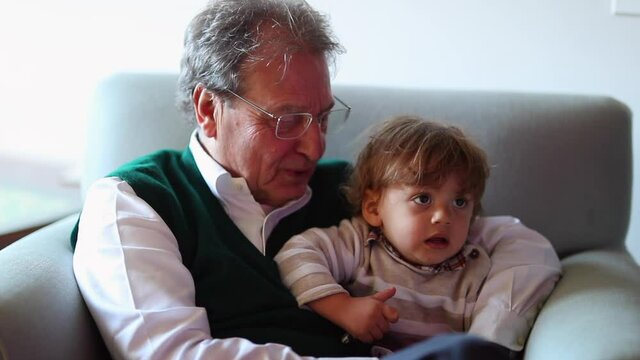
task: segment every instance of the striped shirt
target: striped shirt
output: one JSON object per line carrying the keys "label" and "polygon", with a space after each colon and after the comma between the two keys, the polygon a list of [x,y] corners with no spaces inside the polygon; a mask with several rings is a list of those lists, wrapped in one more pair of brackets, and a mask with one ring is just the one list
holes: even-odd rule
{"label": "striped shirt", "polygon": [[474,305],[481,287],[489,271],[491,263],[486,251],[477,245],[466,244],[459,254],[436,266],[416,266],[405,261],[382,236],[372,234],[368,225],[363,219],[357,217],[349,220],[344,220],[336,227],[322,229],[312,228],[290,239],[275,258],[279,266],[283,281],[290,289],[301,306],[320,298],[340,292],[348,292],[353,296],[366,296],[391,287],[396,287],[396,295],[385,303],[397,309],[400,317],[380,343],[387,348],[396,349],[438,334],[449,332],[463,332],[468,330],[473,320]]}

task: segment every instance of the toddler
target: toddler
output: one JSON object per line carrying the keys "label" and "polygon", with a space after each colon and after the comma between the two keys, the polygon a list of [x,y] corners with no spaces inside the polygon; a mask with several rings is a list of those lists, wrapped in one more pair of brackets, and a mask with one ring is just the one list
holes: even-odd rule
{"label": "toddler", "polygon": [[365,342],[373,342],[394,350],[443,332],[463,332],[469,328],[477,295],[490,269],[490,258],[482,248],[466,242],[471,223],[481,208],[481,200],[489,170],[484,152],[455,127],[443,125],[414,117],[398,117],[383,124],[360,153],[345,192],[357,215],[331,228],[312,228],[290,239],[276,257],[283,280],[295,296],[300,306],[307,306],[344,329],[351,336]]}

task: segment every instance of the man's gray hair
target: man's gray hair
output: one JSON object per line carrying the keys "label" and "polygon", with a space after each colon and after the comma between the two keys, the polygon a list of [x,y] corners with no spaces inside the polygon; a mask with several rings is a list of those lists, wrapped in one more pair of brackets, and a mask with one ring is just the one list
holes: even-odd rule
{"label": "man's gray hair", "polygon": [[[343,49],[332,33],[328,20],[303,0],[219,0],[212,2],[191,21],[185,33],[183,54],[177,92],[177,103],[188,119],[195,120],[192,95],[195,88],[200,82],[209,90],[220,93],[225,90],[242,92],[243,71],[248,69],[254,62],[268,57],[287,59],[295,51],[303,50],[324,55],[330,64]],[[273,29],[266,36],[262,36],[268,28]]]}

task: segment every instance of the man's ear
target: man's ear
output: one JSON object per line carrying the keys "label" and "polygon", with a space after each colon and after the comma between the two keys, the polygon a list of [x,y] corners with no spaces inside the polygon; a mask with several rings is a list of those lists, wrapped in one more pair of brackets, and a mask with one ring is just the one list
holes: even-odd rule
{"label": "man's ear", "polygon": [[362,207],[362,215],[366,222],[371,226],[376,227],[380,227],[382,224],[382,220],[379,214],[378,208],[381,196],[379,191],[366,190],[362,200],[361,209]]}
{"label": "man's ear", "polygon": [[201,133],[207,137],[216,138],[217,134],[217,126],[223,112],[223,100],[220,96],[205,88],[203,84],[198,84],[194,90],[192,99],[194,106],[196,121],[201,129]]}

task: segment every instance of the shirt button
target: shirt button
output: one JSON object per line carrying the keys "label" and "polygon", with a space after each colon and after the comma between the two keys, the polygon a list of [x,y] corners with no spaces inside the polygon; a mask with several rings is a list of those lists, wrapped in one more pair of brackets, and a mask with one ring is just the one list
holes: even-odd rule
{"label": "shirt button", "polygon": [[478,258],[479,254],[479,251],[477,249],[473,249],[470,253],[470,255],[469,253],[470,258],[474,259]]}

